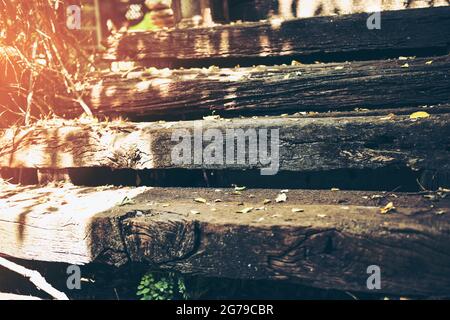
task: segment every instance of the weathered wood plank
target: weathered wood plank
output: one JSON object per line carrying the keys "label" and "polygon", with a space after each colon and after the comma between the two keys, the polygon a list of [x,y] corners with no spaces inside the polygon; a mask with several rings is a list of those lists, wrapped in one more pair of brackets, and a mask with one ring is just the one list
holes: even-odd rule
{"label": "weathered wood plank", "polygon": [[[422,195],[381,193],[333,191],[288,191],[286,203],[274,203],[278,190],[249,190],[234,196],[232,190],[182,189],[126,189],[52,188],[3,188],[0,192],[0,252],[19,258],[72,263],[100,262],[120,265],[129,261],[146,263],[154,267],[200,275],[247,279],[282,279],[318,287],[343,290],[366,291],[367,269],[369,265],[379,265],[382,273],[382,292],[395,294],[424,295],[448,295],[450,291],[450,231],[449,200],[439,196],[437,201],[431,201]],[[392,200],[398,211],[383,216],[379,209]],[[132,201],[119,206],[113,204],[123,199],[126,194]],[[192,199],[203,197],[208,203],[197,203]],[[247,213],[236,212],[249,207],[255,208]],[[272,199],[271,203],[263,205],[265,198]],[[296,208],[304,211],[292,212]]]}
{"label": "weathered wood plank", "polygon": [[[204,169],[253,169],[270,167],[274,170],[301,171],[314,171],[340,169],[372,169],[395,165],[408,166],[414,169],[445,170],[450,169],[449,158],[450,114],[440,114],[421,119],[412,119],[408,116],[389,116],[326,118],[296,117],[273,117],[154,123],[132,123],[122,122],[79,124],[75,122],[44,122],[39,125],[25,129],[15,128],[3,130],[0,134],[0,167],[22,167],[56,169],[90,167],[101,167],[143,169],[167,168]],[[251,144],[243,142],[253,136]]]}
{"label": "weathered wood plank", "polygon": [[[122,116],[132,120],[176,120],[193,119],[213,113],[227,116],[248,115],[276,115],[304,111],[343,111],[358,108],[394,108],[448,103],[450,96],[450,55],[439,58],[342,63],[284,66],[260,66],[253,68],[220,68],[176,70],[159,70],[153,69],[137,72],[120,72],[98,75],[84,89],[84,98],[95,115],[101,118]],[[66,101],[55,109],[58,115],[68,118],[81,115],[83,111],[78,105],[69,105]]]}
{"label": "weathered wood plank", "polygon": [[30,296],[24,295],[20,295],[8,293],[1,293],[0,291],[0,300],[9,300],[7,301],[19,300],[19,301],[23,300],[27,301],[28,300],[42,300],[41,298]]}
{"label": "weathered wood plank", "polygon": [[192,60],[211,59],[227,60],[231,62],[235,57],[242,64],[244,59],[286,56],[312,56],[316,59],[333,55],[346,55],[354,58],[356,53],[376,56],[383,52],[404,52],[410,50],[424,50],[433,49],[447,52],[448,39],[450,38],[450,7],[445,7],[382,12],[382,30],[368,30],[367,25],[368,14],[359,14],[334,17],[320,17],[289,20],[279,26],[267,22],[247,23],[209,28],[177,29],[166,31],[129,33],[111,43],[111,48],[105,56],[106,60],[121,60],[126,59],[145,62],[149,65],[159,65],[165,61],[170,66],[180,66],[192,64]]}

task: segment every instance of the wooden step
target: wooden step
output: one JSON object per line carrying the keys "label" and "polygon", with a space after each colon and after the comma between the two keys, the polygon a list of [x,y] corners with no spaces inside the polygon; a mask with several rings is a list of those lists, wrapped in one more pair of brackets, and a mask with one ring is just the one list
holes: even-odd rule
{"label": "wooden step", "polygon": [[[236,190],[135,188],[86,188],[67,186],[38,188],[3,185],[0,190],[0,253],[23,259],[81,264],[93,262],[120,265],[129,262],[143,262],[155,267],[197,275],[232,278],[285,280],[322,288],[366,292],[367,269],[371,264],[381,267],[382,293],[422,295],[446,295],[450,289],[450,231],[449,198],[443,198],[447,191],[443,190],[431,201],[431,195],[333,191],[286,191],[287,201],[276,203],[280,190],[245,190],[236,195]],[[382,215],[380,208],[392,201],[397,210]]]}
{"label": "wooden step", "polygon": [[165,31],[129,33],[111,43],[110,49],[103,59],[110,60],[125,60],[142,61],[148,65],[159,65],[164,62],[171,66],[185,66],[202,59],[208,63],[230,61],[239,63],[246,59],[256,59],[285,56],[294,57],[311,57],[318,60],[333,55],[352,57],[359,55],[377,56],[383,53],[397,54],[412,50],[439,50],[447,52],[450,35],[450,7],[446,7],[392,11],[381,13],[381,30],[368,30],[367,25],[368,13],[330,17],[320,17],[285,21],[281,25],[268,22],[246,23],[207,28],[177,29]]}
{"label": "wooden step", "polygon": [[[339,169],[367,169],[382,168],[394,165],[410,167],[415,170],[450,170],[449,158],[450,114],[432,114],[428,118],[412,119],[410,115],[396,116],[387,114],[383,116],[319,117],[298,115],[289,117],[269,117],[234,119],[212,119],[193,121],[171,122],[135,123],[118,121],[99,123],[85,120],[85,124],[74,121],[43,122],[33,127],[3,129],[0,133],[0,167],[19,168],[63,169],[67,168],[102,167],[137,169],[166,169],[173,168],[196,169],[245,169],[270,168],[281,171],[315,171]],[[177,157],[185,155],[184,160]],[[247,142],[252,137],[252,144]],[[267,137],[266,143],[261,139]],[[209,138],[204,134],[212,134]]]}
{"label": "wooden step", "polygon": [[[199,118],[212,112],[226,116],[279,114],[306,111],[326,112],[331,111],[348,111],[357,108],[375,109],[430,105],[449,102],[450,72],[450,56],[432,58],[400,59],[363,62],[321,64],[284,66],[260,66],[252,68],[221,68],[174,70],[164,69],[160,70],[152,69],[134,72],[130,70],[112,73],[104,73],[94,76],[83,89],[84,99],[91,107],[94,114],[100,118],[121,116],[133,120],[178,120]],[[54,111],[59,115],[67,118],[80,116],[84,110],[78,105],[63,101]]]}

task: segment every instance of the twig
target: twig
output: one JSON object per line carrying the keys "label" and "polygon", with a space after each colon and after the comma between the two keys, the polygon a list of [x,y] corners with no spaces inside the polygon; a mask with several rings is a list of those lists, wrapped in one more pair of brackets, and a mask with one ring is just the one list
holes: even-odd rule
{"label": "twig", "polygon": [[45,292],[54,298],[58,300],[70,300],[64,293],[59,291],[46,282],[45,278],[38,272],[33,270],[30,270],[24,267],[7,260],[0,256],[0,265],[27,278],[39,289]]}

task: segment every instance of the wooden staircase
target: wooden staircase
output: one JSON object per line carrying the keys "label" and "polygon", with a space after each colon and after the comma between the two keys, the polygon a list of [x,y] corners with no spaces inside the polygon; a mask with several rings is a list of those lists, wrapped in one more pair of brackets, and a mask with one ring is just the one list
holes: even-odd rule
{"label": "wooden staircase", "polygon": [[[40,122],[28,128],[5,128],[0,130],[0,167],[5,178],[26,169],[35,185],[0,185],[0,253],[20,259],[76,264],[101,263],[118,266],[131,262],[145,263],[152,267],[198,275],[229,278],[285,280],[320,288],[371,293],[366,285],[368,265],[379,265],[382,271],[382,293],[416,296],[450,296],[450,179],[450,104],[450,7],[382,12],[382,30],[367,30],[367,14],[296,19],[281,23],[259,22],[199,28],[130,33],[115,38],[101,62],[112,66],[109,70],[93,74],[80,91],[98,120],[79,118],[83,110],[76,104],[59,105],[56,110],[61,119]],[[180,130],[194,137],[196,128],[208,129],[225,136],[228,130],[279,130],[279,171],[289,189],[268,187],[256,172],[265,167],[260,163],[199,162],[173,163],[172,150],[180,142],[172,138]],[[213,183],[214,176],[225,177],[233,171],[255,188],[231,187],[231,183]],[[319,190],[306,190],[300,180],[315,174],[320,177]],[[363,189],[351,190],[343,175],[356,174]],[[395,174],[402,170],[416,183],[417,190],[401,189],[407,182]],[[159,171],[164,187],[155,187],[143,177]],[[197,171],[205,177],[205,188],[196,188],[189,175]],[[189,188],[175,188],[178,172],[187,173]],[[107,180],[117,172],[125,173],[127,180]],[[376,176],[379,187],[368,184],[369,171]],[[383,189],[383,180],[392,181],[399,188]],[[244,159],[250,159],[251,149],[244,148]],[[108,176],[104,179],[96,175],[105,170]],[[226,140],[219,146],[226,151]]]}

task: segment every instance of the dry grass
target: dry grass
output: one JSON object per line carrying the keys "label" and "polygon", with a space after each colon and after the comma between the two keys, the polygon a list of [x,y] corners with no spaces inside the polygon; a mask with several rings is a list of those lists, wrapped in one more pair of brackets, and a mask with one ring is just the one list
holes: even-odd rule
{"label": "dry grass", "polygon": [[[90,113],[89,107],[82,101],[76,89],[79,83],[83,82],[88,72],[92,67],[93,58],[82,48],[81,43],[86,44],[89,39],[83,38],[82,32],[67,30],[65,14],[68,0],[0,0],[0,91],[0,125],[13,121],[28,125],[34,120],[53,115],[53,107],[57,100],[63,100],[69,103],[77,102],[86,114]],[[72,5],[77,1],[69,1]]]}

